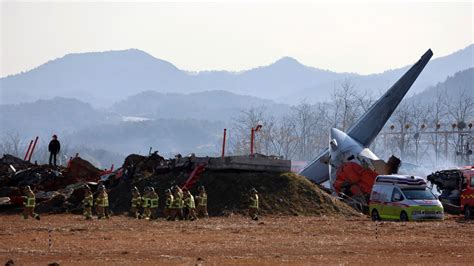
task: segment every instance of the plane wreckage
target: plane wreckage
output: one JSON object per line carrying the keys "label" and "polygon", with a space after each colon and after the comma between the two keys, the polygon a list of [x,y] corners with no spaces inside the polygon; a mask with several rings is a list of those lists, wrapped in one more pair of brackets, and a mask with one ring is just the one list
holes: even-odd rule
{"label": "plane wreckage", "polygon": [[429,61],[433,55],[432,51],[428,50],[381,98],[377,100],[359,120],[345,133],[335,128],[331,128],[329,147],[302,169],[299,173],[316,183],[322,184],[329,180],[331,190],[336,194],[360,205],[366,205],[376,176],[380,174],[396,174],[400,165],[400,160],[393,155],[387,162],[380,159],[368,148],[382,129],[412,85]]}

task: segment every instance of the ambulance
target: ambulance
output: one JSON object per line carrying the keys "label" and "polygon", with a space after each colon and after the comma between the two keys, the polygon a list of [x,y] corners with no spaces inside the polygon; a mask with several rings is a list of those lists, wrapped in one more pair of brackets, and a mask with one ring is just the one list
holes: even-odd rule
{"label": "ambulance", "polygon": [[376,221],[381,220],[397,220],[404,221],[427,220],[442,220],[444,217],[444,211],[443,206],[436,196],[432,193],[425,180],[420,177],[405,175],[380,175],[376,177],[370,197],[369,206],[369,210],[372,220]]}

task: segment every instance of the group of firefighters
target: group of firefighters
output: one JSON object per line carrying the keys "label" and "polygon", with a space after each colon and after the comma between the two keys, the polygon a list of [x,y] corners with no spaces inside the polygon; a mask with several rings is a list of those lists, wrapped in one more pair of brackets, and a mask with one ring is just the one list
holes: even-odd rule
{"label": "group of firefighters", "polygon": [[[189,190],[184,191],[177,186],[175,186],[165,191],[166,199],[163,213],[165,218],[168,220],[175,220],[178,218],[182,220],[196,220],[199,216],[207,218],[209,217],[207,210],[207,194],[203,185],[198,188],[199,194],[195,198]],[[143,197],[136,186],[132,190],[131,206],[130,213],[133,217],[138,219],[142,218],[148,220],[157,218],[159,197],[153,187],[145,187]],[[142,212],[140,215],[140,208]]]}
{"label": "group of firefighters", "polygon": [[[189,190],[182,190],[179,186],[175,186],[165,191],[166,199],[163,213],[166,220],[176,221],[176,219],[185,220],[197,220],[198,216],[208,218],[207,203],[207,194],[204,186],[197,187],[199,194],[194,197]],[[158,217],[159,196],[153,187],[145,187],[143,195],[141,195],[137,187],[133,187],[131,194],[130,215],[137,219],[141,219],[152,220]],[[84,185],[85,193],[83,201],[83,213],[86,220],[92,220],[92,209],[95,205],[98,219],[109,218],[109,203],[107,191],[104,185],[99,185],[97,195],[95,201],[90,186]],[[35,194],[28,185],[24,189],[24,205],[23,218],[26,219],[30,216],[40,221],[40,216],[34,212],[36,201]],[[259,199],[257,190],[253,187],[249,193],[249,216],[254,220],[258,220]]]}

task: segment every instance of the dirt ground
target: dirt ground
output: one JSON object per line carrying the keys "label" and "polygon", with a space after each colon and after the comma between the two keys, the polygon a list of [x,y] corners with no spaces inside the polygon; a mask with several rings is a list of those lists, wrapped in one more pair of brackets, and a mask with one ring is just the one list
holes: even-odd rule
{"label": "dirt ground", "polygon": [[[451,217],[447,221],[437,222],[389,222],[375,223],[366,218],[353,219],[329,217],[266,216],[255,222],[240,216],[214,218],[192,222],[187,221],[169,222],[160,220],[154,221],[136,220],[123,216],[115,216],[108,220],[84,221],[81,216],[68,214],[42,216],[41,221],[31,220],[22,220],[18,215],[0,215],[0,265],[11,259],[18,265],[32,264],[43,265],[50,263],[87,265],[103,263],[108,264],[148,265],[169,264],[203,265],[238,264],[330,264],[352,263],[363,264],[403,264],[407,263],[426,264],[444,264],[449,263],[470,264],[474,263],[474,223]],[[48,251],[48,230],[51,231],[52,246]]]}

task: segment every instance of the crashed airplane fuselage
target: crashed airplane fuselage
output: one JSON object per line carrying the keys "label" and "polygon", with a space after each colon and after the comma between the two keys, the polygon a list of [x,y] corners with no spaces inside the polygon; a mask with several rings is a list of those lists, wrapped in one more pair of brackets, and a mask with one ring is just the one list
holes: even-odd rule
{"label": "crashed airplane fuselage", "polygon": [[390,174],[396,172],[400,162],[393,156],[387,163],[380,159],[371,151],[367,148],[379,133],[402,100],[412,85],[433,55],[432,51],[428,50],[378,101],[373,104],[370,108],[346,133],[334,128],[330,131],[330,142],[328,148],[306,166],[300,173],[316,183],[321,184],[329,180],[332,190],[337,193],[341,192],[351,195],[369,195],[375,178],[378,174]]}

